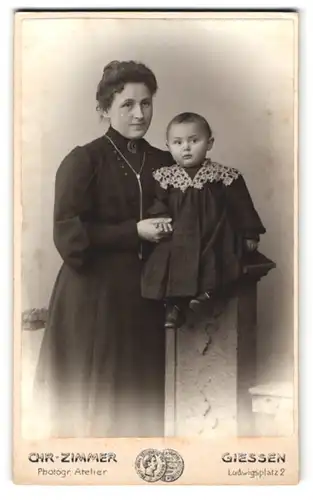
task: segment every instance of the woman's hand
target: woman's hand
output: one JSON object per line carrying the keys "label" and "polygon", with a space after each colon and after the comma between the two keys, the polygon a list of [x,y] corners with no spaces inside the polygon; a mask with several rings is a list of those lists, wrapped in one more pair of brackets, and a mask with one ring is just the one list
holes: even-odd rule
{"label": "woman's hand", "polygon": [[163,238],[168,235],[172,233],[171,218],[157,218],[155,219],[146,219],[142,220],[137,223],[137,230],[140,238],[154,243],[158,242]]}

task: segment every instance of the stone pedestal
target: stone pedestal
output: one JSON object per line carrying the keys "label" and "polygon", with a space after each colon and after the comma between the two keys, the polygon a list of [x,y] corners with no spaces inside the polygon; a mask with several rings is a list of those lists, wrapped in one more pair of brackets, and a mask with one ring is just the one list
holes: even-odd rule
{"label": "stone pedestal", "polygon": [[201,436],[210,437],[253,436],[255,432],[251,398],[249,391],[256,383],[256,365],[257,339],[256,335],[257,319],[257,281],[274,267],[274,263],[258,252],[246,256],[243,262],[243,276],[229,293],[228,297],[222,297],[210,310],[204,310],[198,315],[190,313],[184,326],[177,331],[167,330],[167,363],[166,388],[165,433],[169,436]]}
{"label": "stone pedestal", "polygon": [[199,317],[193,322],[193,317],[188,317],[188,322],[178,333],[177,346],[176,413],[176,435],[182,436],[195,435],[209,437],[222,436],[235,436],[237,431],[236,426],[236,391],[237,369],[236,362],[237,340],[236,320],[238,300],[234,298],[227,306],[223,314]]}

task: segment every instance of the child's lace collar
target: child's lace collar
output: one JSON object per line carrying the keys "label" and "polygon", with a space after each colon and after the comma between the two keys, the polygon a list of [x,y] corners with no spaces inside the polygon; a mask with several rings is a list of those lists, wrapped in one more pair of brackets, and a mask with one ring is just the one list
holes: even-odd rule
{"label": "child's lace collar", "polygon": [[202,189],[206,183],[222,182],[226,186],[230,186],[234,180],[240,176],[240,172],[234,168],[225,166],[215,162],[213,162],[209,159],[206,159],[196,174],[193,179],[188,175],[187,169],[175,164],[169,167],[162,167],[154,172],[153,173],[154,178],[158,181],[162,188],[166,189],[170,186],[179,189],[184,192],[188,187],[192,187],[196,189]]}

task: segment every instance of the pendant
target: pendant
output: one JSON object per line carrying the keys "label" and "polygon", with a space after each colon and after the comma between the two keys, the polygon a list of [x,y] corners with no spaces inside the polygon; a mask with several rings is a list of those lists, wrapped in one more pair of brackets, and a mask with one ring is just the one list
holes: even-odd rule
{"label": "pendant", "polygon": [[137,145],[135,141],[131,140],[127,142],[127,148],[130,153],[135,154],[137,151]]}

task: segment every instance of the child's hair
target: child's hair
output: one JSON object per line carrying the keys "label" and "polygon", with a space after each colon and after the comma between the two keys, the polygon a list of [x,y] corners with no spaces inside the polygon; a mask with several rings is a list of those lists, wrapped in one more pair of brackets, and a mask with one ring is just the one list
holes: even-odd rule
{"label": "child's hair", "polygon": [[187,123],[199,123],[205,130],[208,136],[208,139],[211,139],[212,135],[212,131],[206,119],[202,116],[196,113],[192,112],[185,112],[177,115],[170,121],[167,127],[166,132],[166,136],[168,139],[169,132],[172,126],[176,124]]}

